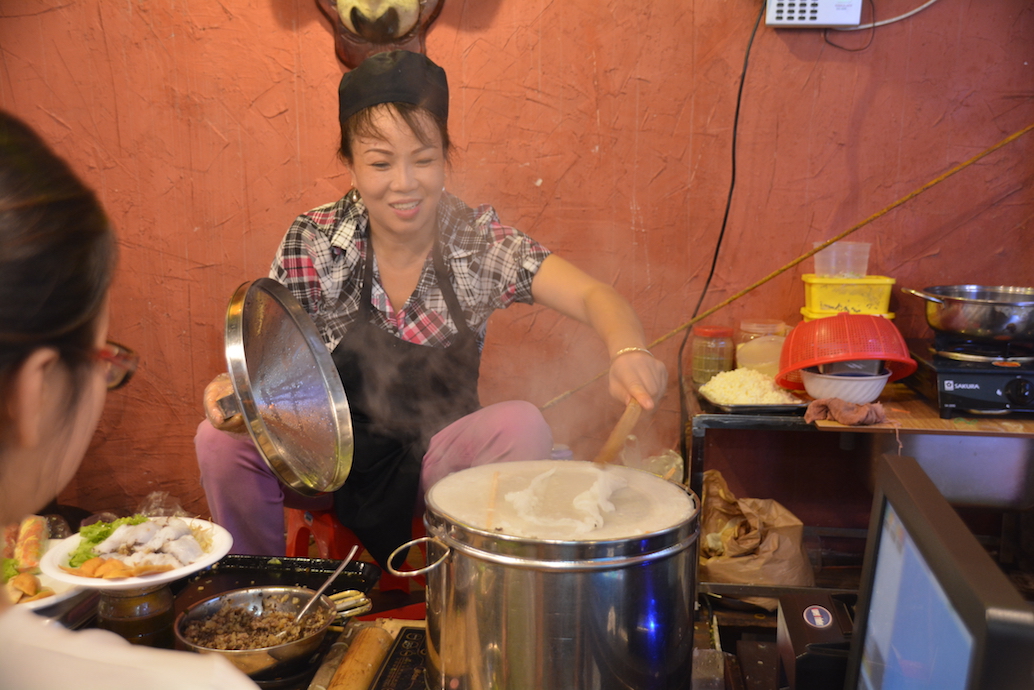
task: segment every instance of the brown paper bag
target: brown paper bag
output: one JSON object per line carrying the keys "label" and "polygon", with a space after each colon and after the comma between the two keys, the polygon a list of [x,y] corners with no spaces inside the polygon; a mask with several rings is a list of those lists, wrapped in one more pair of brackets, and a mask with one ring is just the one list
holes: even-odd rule
{"label": "brown paper bag", "polygon": [[[775,500],[750,498],[738,499],[731,493],[722,475],[717,470],[707,470],[704,474],[700,532],[701,536],[699,577],[701,582],[766,585],[814,586],[814,574],[803,544],[803,523]],[[776,610],[777,600],[764,597],[749,597],[742,600],[770,610]]]}

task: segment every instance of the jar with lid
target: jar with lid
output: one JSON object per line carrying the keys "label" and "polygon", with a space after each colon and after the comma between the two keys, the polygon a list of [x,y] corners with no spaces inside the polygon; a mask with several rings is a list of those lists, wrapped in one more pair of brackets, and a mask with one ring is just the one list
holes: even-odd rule
{"label": "jar with lid", "polygon": [[786,324],[782,321],[774,319],[750,319],[741,321],[736,338],[736,368],[751,368],[773,377],[778,374],[780,354],[787,330]]}
{"label": "jar with lid", "polygon": [[701,385],[707,382],[716,374],[733,369],[734,354],[733,329],[728,327],[706,326],[696,326],[693,330],[692,355],[692,376],[695,384]]}

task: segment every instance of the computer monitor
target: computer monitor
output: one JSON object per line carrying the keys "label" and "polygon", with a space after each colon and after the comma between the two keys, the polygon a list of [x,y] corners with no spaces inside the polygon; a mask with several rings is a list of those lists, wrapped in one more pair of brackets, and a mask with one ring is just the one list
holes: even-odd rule
{"label": "computer monitor", "polygon": [[913,458],[886,454],[879,465],[844,690],[1007,690],[1034,687],[1034,607],[1025,601]]}

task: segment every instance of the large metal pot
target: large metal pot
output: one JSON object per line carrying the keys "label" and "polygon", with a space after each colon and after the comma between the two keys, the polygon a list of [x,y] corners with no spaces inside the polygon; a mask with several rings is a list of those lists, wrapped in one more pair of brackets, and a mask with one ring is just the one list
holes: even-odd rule
{"label": "large metal pot", "polygon": [[[643,690],[690,688],[699,511],[696,496],[679,486],[640,470],[584,462],[547,460],[479,466],[447,476],[428,491],[425,519],[429,536],[410,543],[428,542],[428,566],[398,575],[427,573],[427,687],[438,689],[554,690],[628,688]],[[591,480],[604,474],[628,483],[608,496],[614,511],[603,511],[603,525],[580,533],[562,528],[573,494],[601,496]],[[521,528],[518,503],[510,497],[546,485],[539,477],[569,488],[546,488],[532,521]]]}
{"label": "large metal pot", "polygon": [[922,291],[903,288],[903,291],[926,300],[926,320],[933,330],[978,340],[1000,341],[1009,340],[1034,341],[1034,288],[999,286],[955,285],[930,287]]}

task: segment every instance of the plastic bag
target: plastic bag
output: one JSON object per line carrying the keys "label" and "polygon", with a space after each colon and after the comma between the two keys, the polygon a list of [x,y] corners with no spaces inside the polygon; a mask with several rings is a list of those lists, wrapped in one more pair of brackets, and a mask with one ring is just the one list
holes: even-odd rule
{"label": "plastic bag", "polygon": [[139,514],[151,517],[194,517],[183,509],[177,498],[171,496],[168,492],[160,491],[156,491],[149,494],[141,503],[136,512]]}
{"label": "plastic bag", "polygon": [[[700,531],[701,537],[699,579],[704,582],[763,585],[814,586],[814,574],[803,544],[803,523],[787,509],[773,499],[737,498],[732,494],[721,474],[714,469],[704,472]],[[777,606],[777,599],[764,597],[747,597],[742,600],[773,611]]]}
{"label": "plastic bag", "polygon": [[681,455],[672,449],[664,450],[660,454],[643,458],[638,438],[634,435],[629,435],[619,457],[621,463],[625,466],[647,471],[655,475],[670,481],[681,482],[684,470],[684,464]]}

